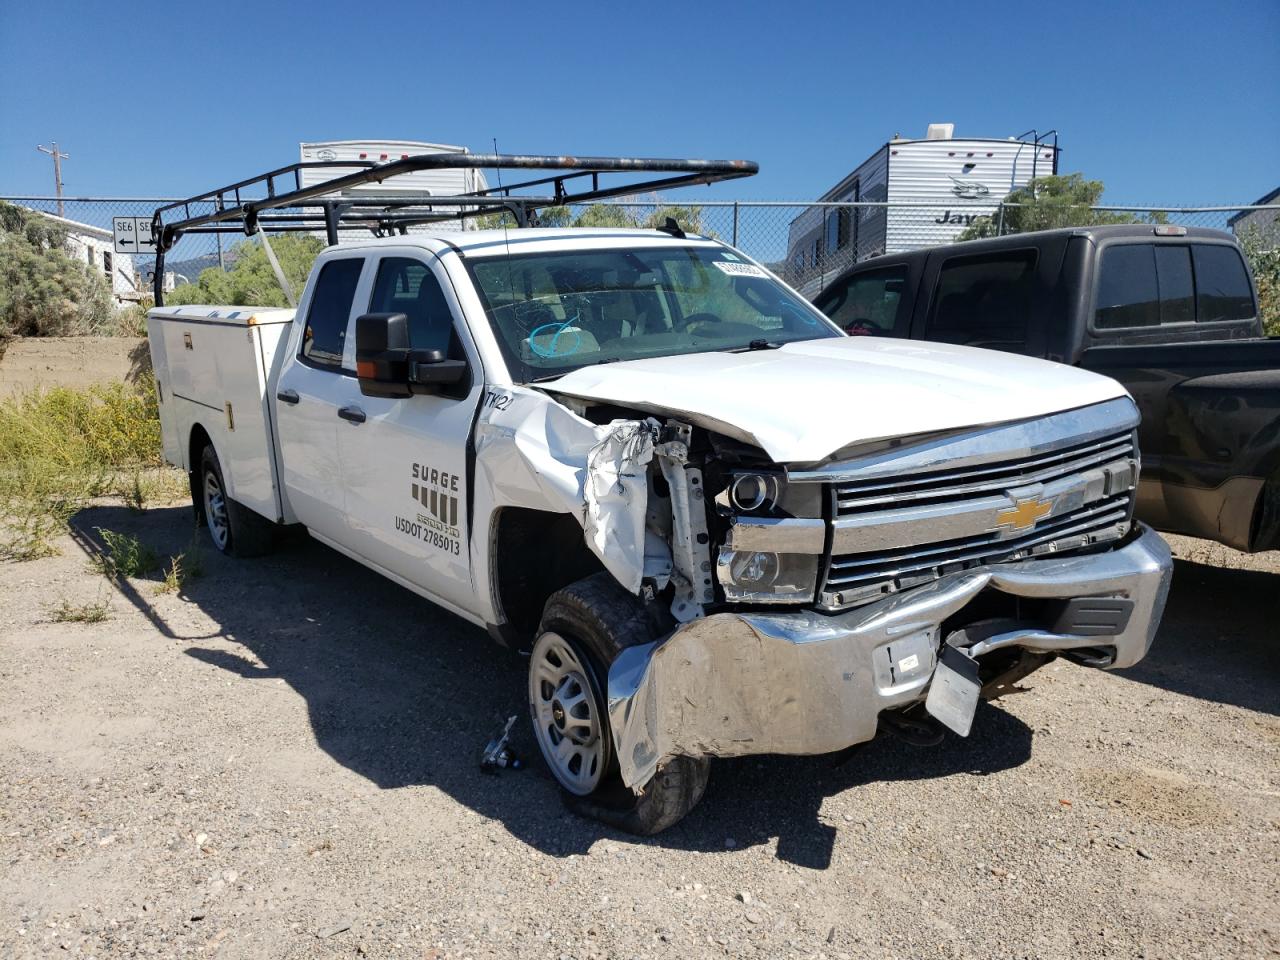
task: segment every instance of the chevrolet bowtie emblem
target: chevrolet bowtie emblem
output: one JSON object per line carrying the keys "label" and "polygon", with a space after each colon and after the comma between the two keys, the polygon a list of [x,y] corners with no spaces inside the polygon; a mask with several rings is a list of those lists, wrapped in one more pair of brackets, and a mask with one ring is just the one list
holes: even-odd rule
{"label": "chevrolet bowtie emblem", "polygon": [[1051,513],[1053,509],[1053,501],[1032,498],[1017,501],[1013,507],[1000,511],[997,516],[997,526],[1019,531],[1031,528],[1039,521]]}

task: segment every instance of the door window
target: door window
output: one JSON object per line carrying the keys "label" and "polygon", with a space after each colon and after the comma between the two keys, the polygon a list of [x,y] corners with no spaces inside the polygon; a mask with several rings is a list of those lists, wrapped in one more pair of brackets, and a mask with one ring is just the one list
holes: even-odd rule
{"label": "door window", "polygon": [[896,330],[899,308],[907,277],[907,266],[894,266],[859,273],[824,293],[814,304],[846,332],[856,335],[892,335]]}
{"label": "door window", "polygon": [[335,369],[341,369],[346,334],[355,292],[363,266],[363,260],[358,258],[331,260],[322,267],[316,280],[308,310],[300,356],[314,365]]}
{"label": "door window", "polygon": [[1256,315],[1251,287],[1239,252],[1232,246],[1217,244],[1194,244],[1191,248],[1195,266],[1197,321],[1204,322],[1243,320],[1253,319]]}
{"label": "door window", "polygon": [[950,258],[941,266],[932,313],[927,326],[925,339],[1019,351],[1026,349],[1030,318],[1033,308],[1035,272],[1037,252],[1034,248],[997,254]]}
{"label": "door window", "polygon": [[439,282],[426,264],[411,258],[389,257],[380,261],[369,306],[370,313],[404,313],[409,323],[410,344],[414,349],[439,350],[451,357],[459,358],[452,313]]}

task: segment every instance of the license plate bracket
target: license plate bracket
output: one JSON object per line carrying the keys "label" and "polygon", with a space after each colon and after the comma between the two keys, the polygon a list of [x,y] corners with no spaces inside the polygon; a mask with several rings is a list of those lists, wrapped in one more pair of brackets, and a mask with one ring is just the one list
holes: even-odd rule
{"label": "license plate bracket", "polygon": [[925,702],[926,711],[945,726],[961,736],[968,737],[976,710],[981,688],[978,663],[955,647],[944,644]]}

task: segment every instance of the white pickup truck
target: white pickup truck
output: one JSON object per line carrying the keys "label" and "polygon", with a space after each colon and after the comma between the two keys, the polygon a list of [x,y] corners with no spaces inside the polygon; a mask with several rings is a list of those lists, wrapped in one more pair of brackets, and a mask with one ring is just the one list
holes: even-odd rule
{"label": "white pickup truck", "polygon": [[967,735],[976,705],[1060,654],[1091,667],[1128,667],[1146,655],[1162,613],[1172,566],[1164,541],[1133,521],[1138,410],[1115,381],[1070,367],[1004,353],[909,341],[848,337],[767,270],[727,244],[677,230],[528,229],[401,235],[332,247],[318,257],[296,311],[227,306],[154,308],[148,321],[167,459],[190,472],[196,514],[221,552],[247,556],[267,549],[278,524],[302,524],[313,537],[488,631],[503,643],[529,650],[528,708],[542,756],[577,807],[634,832],[653,833],[677,821],[702,797],[711,756],[830,753],[870,739],[883,727],[916,739],[946,726]]}

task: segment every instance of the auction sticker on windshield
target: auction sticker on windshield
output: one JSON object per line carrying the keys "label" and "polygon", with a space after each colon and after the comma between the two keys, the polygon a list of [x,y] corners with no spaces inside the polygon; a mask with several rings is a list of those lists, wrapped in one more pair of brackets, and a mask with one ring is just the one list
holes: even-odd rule
{"label": "auction sticker on windshield", "polygon": [[724,273],[730,276],[744,276],[764,279],[768,276],[763,269],[753,264],[737,262],[729,262],[717,260],[712,263]]}

